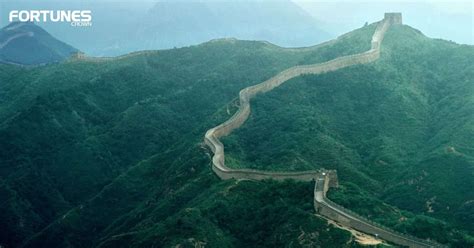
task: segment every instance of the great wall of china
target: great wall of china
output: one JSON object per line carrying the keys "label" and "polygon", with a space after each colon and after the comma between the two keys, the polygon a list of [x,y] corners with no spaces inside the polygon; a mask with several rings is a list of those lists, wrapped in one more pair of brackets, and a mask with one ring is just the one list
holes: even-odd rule
{"label": "great wall of china", "polygon": [[230,119],[206,132],[204,141],[214,154],[212,158],[212,169],[221,180],[239,179],[262,180],[266,179],[281,180],[291,179],[301,181],[315,181],[314,196],[314,208],[318,214],[335,221],[345,226],[379,237],[387,241],[400,245],[411,247],[446,247],[428,240],[424,240],[405,234],[400,233],[369,220],[331,201],[326,197],[326,193],[330,187],[338,187],[337,171],[331,170],[319,170],[295,172],[272,172],[247,169],[231,169],[225,165],[225,159],[224,146],[218,138],[227,135],[242,125],[248,118],[251,110],[249,101],[258,94],[267,92],[293,78],[306,74],[319,74],[333,71],[353,65],[370,63],[380,58],[380,47],[386,31],[392,25],[402,25],[402,13],[385,13],[384,19],[378,23],[371,42],[371,49],[362,53],[340,57],[326,62],[315,64],[294,66],[279,73],[275,76],[259,84],[245,88],[239,92],[240,105],[237,111]]}
{"label": "great wall of china", "polygon": [[72,55],[69,59],[69,61],[77,61],[98,62],[104,62],[113,61],[134,57],[141,55],[150,55],[158,53],[160,51],[154,50],[146,50],[142,51],[132,52],[130,53],[114,57],[98,57],[88,56],[82,52],[78,52]]}

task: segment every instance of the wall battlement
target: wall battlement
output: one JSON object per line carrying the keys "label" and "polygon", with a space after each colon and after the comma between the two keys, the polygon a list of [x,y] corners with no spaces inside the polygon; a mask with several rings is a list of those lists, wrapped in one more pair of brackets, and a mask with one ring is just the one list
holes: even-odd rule
{"label": "wall battlement", "polygon": [[98,62],[104,62],[115,61],[119,60],[138,56],[147,55],[157,54],[159,51],[153,50],[145,50],[143,51],[132,52],[130,53],[113,57],[97,57],[89,56],[82,52],[78,52],[74,53],[70,56],[69,61],[77,61]]}

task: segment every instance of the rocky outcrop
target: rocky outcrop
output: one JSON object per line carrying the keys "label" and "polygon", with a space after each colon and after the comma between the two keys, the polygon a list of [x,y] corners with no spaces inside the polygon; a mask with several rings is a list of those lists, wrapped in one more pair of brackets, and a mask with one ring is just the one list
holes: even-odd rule
{"label": "rocky outcrop", "polygon": [[340,206],[326,198],[326,193],[329,187],[334,187],[338,185],[336,171],[324,169],[298,172],[271,172],[247,169],[231,169],[225,165],[225,159],[224,146],[219,138],[227,135],[242,125],[248,118],[250,114],[250,100],[258,94],[267,92],[295,77],[307,74],[319,74],[333,71],[353,65],[369,63],[377,60],[380,56],[380,49],[385,33],[391,25],[402,24],[402,18],[400,13],[386,13],[384,19],[378,23],[371,41],[371,49],[362,53],[340,57],[326,62],[315,64],[294,66],[279,73],[275,76],[259,84],[245,88],[239,92],[240,107],[230,119],[206,132],[204,140],[214,154],[212,158],[212,169],[218,177],[224,180],[231,179],[244,179],[257,180],[270,179],[279,180],[292,179],[302,181],[315,181],[314,200],[314,206],[317,213],[342,224],[366,233],[372,234],[388,241],[401,245],[412,247],[442,247],[441,245],[404,234],[402,234],[373,222],[351,211]]}

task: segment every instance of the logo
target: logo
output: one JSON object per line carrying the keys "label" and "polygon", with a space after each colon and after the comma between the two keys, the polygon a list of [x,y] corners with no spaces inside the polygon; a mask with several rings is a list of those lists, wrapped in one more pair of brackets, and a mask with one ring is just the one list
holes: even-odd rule
{"label": "logo", "polygon": [[70,23],[71,26],[80,27],[88,27],[92,26],[92,11],[88,10],[13,10],[9,12],[9,21],[11,22],[15,21],[26,22],[65,22]]}

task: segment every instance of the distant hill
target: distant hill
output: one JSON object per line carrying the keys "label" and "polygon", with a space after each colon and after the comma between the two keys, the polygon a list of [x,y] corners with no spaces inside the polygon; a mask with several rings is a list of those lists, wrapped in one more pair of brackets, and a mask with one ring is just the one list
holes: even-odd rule
{"label": "distant hill", "polygon": [[140,45],[148,48],[177,47],[200,43],[212,39],[224,37],[235,37],[239,39],[254,40],[266,40],[281,46],[307,46],[316,44],[331,38],[329,34],[320,28],[317,21],[293,2],[289,1],[197,1],[190,2],[179,1],[161,1],[149,10],[144,22],[139,28],[136,34],[137,40],[144,41]]}
{"label": "distant hill", "polygon": [[28,65],[59,62],[63,60],[78,50],[67,44],[55,38],[43,29],[31,22],[13,22],[0,30],[0,63],[10,63]]}
{"label": "distant hill", "polygon": [[164,49],[194,45],[213,39],[230,37],[249,40],[265,40],[281,46],[304,46],[316,44],[335,37],[320,29],[320,23],[297,5],[288,0],[270,1],[175,1],[141,2],[125,1],[113,4],[97,1],[87,1],[79,3],[75,1],[47,1],[36,2],[19,0],[0,2],[0,16],[8,16],[8,11],[14,9],[90,9],[93,13],[93,27],[72,27],[67,23],[44,23],[38,24],[59,39],[91,55],[98,56],[111,56],[124,54],[138,50],[157,49]]}

